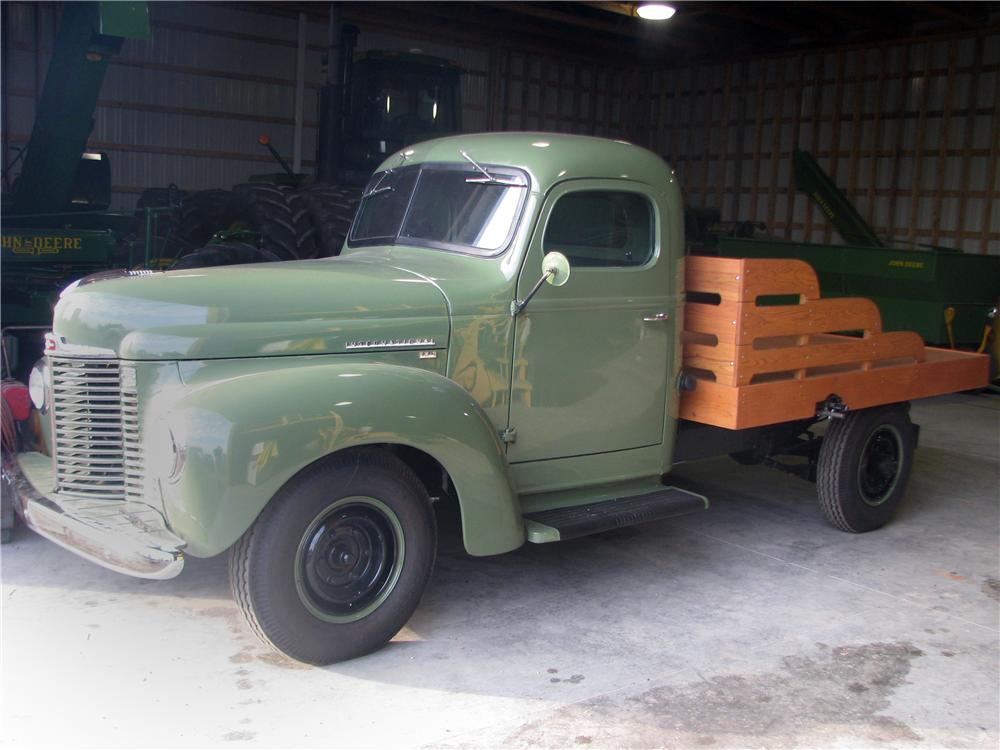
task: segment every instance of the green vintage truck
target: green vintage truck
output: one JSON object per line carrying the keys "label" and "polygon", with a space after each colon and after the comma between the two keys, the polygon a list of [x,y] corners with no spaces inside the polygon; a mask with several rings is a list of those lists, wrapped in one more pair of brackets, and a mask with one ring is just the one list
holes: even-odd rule
{"label": "green vintage truck", "polygon": [[[655,154],[624,142],[553,134],[510,133],[443,138],[410,147],[385,161],[369,181],[342,255],[329,259],[84,279],[62,293],[43,359],[31,373],[32,412],[18,421],[19,450],[4,456],[4,481],[27,525],[59,544],[112,570],[152,579],[177,576],[187,555],[201,558],[229,552],[232,591],[250,626],[265,642],[296,659],[321,665],[371,652],[396,634],[417,607],[436,557],[437,518],[453,510],[468,554],[484,556],[703,509],[708,501],[665,478],[675,461],[729,453],[745,462],[764,461],[817,481],[822,509],[837,527],[868,532],[888,521],[904,489],[917,436],[904,404],[910,398],[985,384],[985,357],[959,361],[909,351],[906,363],[879,365],[873,352],[853,371],[816,372],[796,366],[790,380],[771,377],[756,385],[714,376],[705,343],[692,349],[693,375],[682,374],[685,267],[680,189],[670,168]],[[763,333],[788,334],[787,324],[768,330],[776,311],[745,301],[745,280],[806,285],[799,267],[760,274],[703,264],[698,279],[719,278],[718,300],[687,301],[691,320],[712,320],[692,304],[761,321]],[[872,327],[874,323],[828,320],[831,309],[805,292],[794,312],[817,332]],[[726,390],[773,400],[775,382],[791,396],[775,411],[727,413]],[[720,347],[732,331],[751,328],[734,320],[713,336]],[[824,344],[799,335],[794,343],[811,356]],[[833,353],[876,340],[867,336],[836,342]]]}

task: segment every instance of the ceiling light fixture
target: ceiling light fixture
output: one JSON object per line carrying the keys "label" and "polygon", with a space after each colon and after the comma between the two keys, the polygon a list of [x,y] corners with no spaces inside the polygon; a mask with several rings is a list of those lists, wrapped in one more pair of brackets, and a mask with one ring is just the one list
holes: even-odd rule
{"label": "ceiling light fixture", "polygon": [[640,2],[636,9],[637,15],[645,20],[662,21],[668,20],[675,14],[676,10],[673,6],[659,2]]}

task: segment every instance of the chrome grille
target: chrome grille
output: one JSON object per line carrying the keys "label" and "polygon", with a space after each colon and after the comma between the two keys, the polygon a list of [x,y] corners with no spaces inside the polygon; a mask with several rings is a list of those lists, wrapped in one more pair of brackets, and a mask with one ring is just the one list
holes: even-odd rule
{"label": "chrome grille", "polygon": [[116,360],[51,357],[50,361],[52,376],[54,446],[57,488],[64,495],[97,499],[122,500],[125,494],[122,410],[119,365]]}
{"label": "chrome grille", "polygon": [[123,384],[121,388],[121,416],[123,439],[124,479],[126,496],[131,500],[141,501],[145,494],[145,477],[141,444],[139,439],[138,400],[136,391],[134,387]]}

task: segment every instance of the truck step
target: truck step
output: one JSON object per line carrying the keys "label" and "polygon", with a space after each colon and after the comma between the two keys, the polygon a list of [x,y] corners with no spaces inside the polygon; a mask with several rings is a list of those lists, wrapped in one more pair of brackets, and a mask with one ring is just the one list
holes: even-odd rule
{"label": "truck step", "polygon": [[704,496],[676,487],[666,487],[650,493],[582,505],[554,509],[525,514],[528,542],[540,543],[566,540],[633,525],[654,521],[707,509],[708,501]]}

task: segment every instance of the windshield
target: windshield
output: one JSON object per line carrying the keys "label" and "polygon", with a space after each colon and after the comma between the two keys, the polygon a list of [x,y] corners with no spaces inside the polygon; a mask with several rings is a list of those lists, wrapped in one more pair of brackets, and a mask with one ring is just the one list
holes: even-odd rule
{"label": "windshield", "polygon": [[350,246],[391,242],[486,255],[498,254],[509,243],[523,206],[528,184],[523,174],[515,170],[490,167],[489,178],[477,169],[463,165],[421,165],[376,172],[366,187],[349,239]]}

